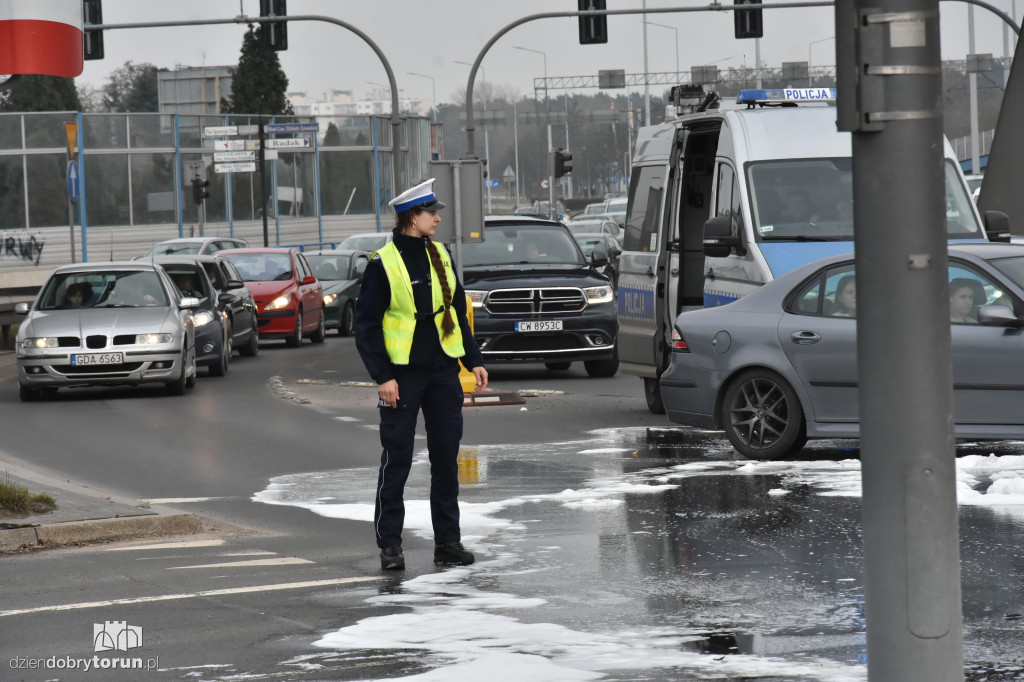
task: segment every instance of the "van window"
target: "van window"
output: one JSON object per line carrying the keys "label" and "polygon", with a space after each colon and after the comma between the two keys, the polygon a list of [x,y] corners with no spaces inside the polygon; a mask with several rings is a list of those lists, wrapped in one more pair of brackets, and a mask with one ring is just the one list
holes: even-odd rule
{"label": "van window", "polygon": [[740,235],[742,231],[741,197],[735,173],[732,167],[726,164],[720,164],[718,175],[718,187],[715,216],[731,216],[731,235]]}
{"label": "van window", "polygon": [[634,169],[630,187],[629,205],[623,245],[625,251],[656,252],[658,248],[659,218],[659,209],[661,205],[664,184],[665,166],[642,166]]}

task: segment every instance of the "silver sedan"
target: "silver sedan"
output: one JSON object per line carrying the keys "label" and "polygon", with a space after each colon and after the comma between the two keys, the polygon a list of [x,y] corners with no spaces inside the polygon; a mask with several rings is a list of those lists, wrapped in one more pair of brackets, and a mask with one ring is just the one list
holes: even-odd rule
{"label": "silver sedan", "polygon": [[60,267],[50,276],[33,305],[19,304],[16,311],[27,316],[20,326],[16,346],[21,400],[31,400],[62,387],[102,385],[133,385],[156,382],[165,384],[171,394],[181,395],[196,382],[195,332],[192,312],[200,303],[199,299],[181,295],[161,266],[149,262],[134,261],[125,263],[87,263]]}
{"label": "silver sedan", "polygon": [[[749,458],[774,459],[799,451],[808,438],[859,437],[856,338],[856,279],[852,253],[819,261],[796,270],[725,306],[681,313],[676,320],[671,363],[659,382],[667,415],[673,422],[723,430],[736,450]],[[951,314],[955,433],[957,438],[996,439],[1024,437],[1024,302],[1024,245],[978,243],[949,246],[948,288]]]}

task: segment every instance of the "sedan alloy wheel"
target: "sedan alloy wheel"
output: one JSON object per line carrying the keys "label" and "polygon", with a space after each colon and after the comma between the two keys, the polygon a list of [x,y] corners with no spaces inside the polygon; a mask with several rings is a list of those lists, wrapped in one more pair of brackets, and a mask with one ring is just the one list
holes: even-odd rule
{"label": "sedan alloy wheel", "polygon": [[777,374],[766,370],[750,370],[734,378],[726,390],[722,405],[722,418],[728,438],[737,451],[748,458],[773,460],[784,457],[801,448],[807,439],[804,416],[798,397],[788,383]]}

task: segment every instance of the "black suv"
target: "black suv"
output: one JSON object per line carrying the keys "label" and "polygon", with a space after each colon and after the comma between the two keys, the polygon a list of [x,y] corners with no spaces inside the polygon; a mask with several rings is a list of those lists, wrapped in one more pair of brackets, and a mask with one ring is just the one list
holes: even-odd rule
{"label": "black suv", "polygon": [[465,243],[462,248],[464,289],[473,301],[474,334],[486,363],[542,362],[551,370],[567,370],[573,361],[582,361],[591,377],[612,377],[618,370],[616,339],[618,325],[614,291],[608,279],[595,270],[607,263],[607,256],[599,249],[587,260],[565,226],[558,222],[519,216],[489,216],[485,223],[485,241],[478,243]]}

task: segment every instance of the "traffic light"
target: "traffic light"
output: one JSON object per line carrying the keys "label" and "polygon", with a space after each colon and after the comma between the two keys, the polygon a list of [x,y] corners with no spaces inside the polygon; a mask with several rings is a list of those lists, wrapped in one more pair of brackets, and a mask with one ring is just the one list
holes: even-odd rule
{"label": "traffic light", "polygon": [[[262,23],[260,27],[260,38],[262,47],[267,50],[276,51],[282,51],[287,50],[287,22],[276,22],[272,23]],[[260,0],[260,17],[286,17],[286,0]]]}
{"label": "traffic light", "polygon": [[98,60],[104,58],[103,32],[99,30],[89,30],[87,25],[99,25],[103,23],[102,16],[101,0],[83,0],[83,13],[84,35],[83,39],[85,60]]}
{"label": "traffic light", "polygon": [[[602,44],[607,43],[607,15],[601,15],[587,17],[579,16],[579,41],[580,45],[591,44]],[[578,9],[582,11],[606,9],[606,0],[578,0]]]}
{"label": "traffic light", "polygon": [[735,38],[739,39],[750,38],[759,38],[763,36],[762,10],[760,8],[761,0],[734,0],[734,5],[758,5],[757,9],[734,10],[734,20]]}
{"label": "traffic light", "polygon": [[209,180],[205,180],[199,177],[195,177],[192,181],[193,193],[193,197],[194,201],[197,205],[202,204],[204,200],[210,196],[209,192],[205,189],[210,185]]}
{"label": "traffic light", "polygon": [[561,177],[572,173],[572,155],[567,151],[560,149],[553,151],[554,157],[554,177]]}

